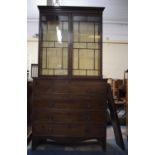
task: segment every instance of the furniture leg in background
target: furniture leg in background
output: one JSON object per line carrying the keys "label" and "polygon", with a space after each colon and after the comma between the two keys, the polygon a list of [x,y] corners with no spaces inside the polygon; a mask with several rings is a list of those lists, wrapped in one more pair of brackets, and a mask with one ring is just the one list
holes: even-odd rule
{"label": "furniture leg in background", "polygon": [[119,122],[117,114],[115,105],[114,101],[113,96],[110,85],[108,85],[108,89],[106,90],[108,90],[107,95],[108,93],[108,106],[110,113],[110,115],[111,119],[114,132],[116,143],[118,146],[124,150],[125,150],[125,148],[123,140],[121,131]]}

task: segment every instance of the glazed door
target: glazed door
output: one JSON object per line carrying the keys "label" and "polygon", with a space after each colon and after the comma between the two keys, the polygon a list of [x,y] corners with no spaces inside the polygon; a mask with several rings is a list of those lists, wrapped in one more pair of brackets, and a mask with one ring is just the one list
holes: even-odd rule
{"label": "glazed door", "polygon": [[40,40],[40,47],[39,45],[40,51],[40,71],[40,75],[45,76],[68,76],[68,48],[69,42],[68,44],[69,38],[69,23],[68,21],[69,19],[67,15],[58,15],[54,14],[56,15],[42,16],[41,15],[40,30],[40,35],[41,33]]}
{"label": "glazed door", "polygon": [[67,15],[60,13],[62,14],[52,14],[44,16],[42,14],[40,21],[40,39],[39,48],[40,54],[39,61],[40,59],[39,68],[39,75],[44,76],[51,76],[76,77],[95,77],[100,78],[102,74],[102,42],[101,37],[102,39],[102,30],[101,26],[102,21],[100,16],[86,15],[75,15],[71,13]]}
{"label": "glazed door", "polygon": [[73,76],[86,76],[88,77],[95,76],[97,77],[101,75],[101,65],[100,67],[101,62],[99,61],[101,61],[100,57],[101,57],[101,36],[100,17],[96,16],[82,16],[74,15],[73,18],[73,71],[72,69]]}

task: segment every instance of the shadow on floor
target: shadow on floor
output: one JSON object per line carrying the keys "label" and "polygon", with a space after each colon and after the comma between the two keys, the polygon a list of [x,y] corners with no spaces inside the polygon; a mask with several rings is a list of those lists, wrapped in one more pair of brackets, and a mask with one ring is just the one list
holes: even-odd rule
{"label": "shadow on floor", "polygon": [[103,151],[101,145],[98,144],[100,143],[96,143],[81,145],[69,146],[57,145],[49,142],[44,144],[39,145],[36,149],[37,150],[32,150],[31,147],[32,142],[29,143],[28,148],[27,155],[127,155],[128,153],[128,144],[126,135],[124,134],[125,132],[125,127],[121,127],[123,137],[125,146],[125,151],[121,150],[121,148],[120,148],[116,145],[114,137],[113,130],[111,126],[110,126],[108,127],[107,128],[107,141],[106,152]]}

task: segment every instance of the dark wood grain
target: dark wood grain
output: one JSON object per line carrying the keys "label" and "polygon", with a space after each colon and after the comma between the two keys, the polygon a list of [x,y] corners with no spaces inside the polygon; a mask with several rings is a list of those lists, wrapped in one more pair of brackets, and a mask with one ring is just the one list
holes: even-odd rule
{"label": "dark wood grain", "polygon": [[88,80],[52,80],[54,81],[48,80],[45,81],[40,79],[34,79],[33,92],[33,137],[39,138],[48,137],[53,137],[56,141],[58,137],[60,139],[57,141],[61,142],[60,137],[66,138],[67,142],[68,137],[73,138],[75,142],[79,140],[79,138],[83,139],[91,139],[92,137],[97,139],[104,136],[103,141],[106,141],[105,137],[106,133],[106,118],[107,98],[106,100],[107,94],[107,85],[105,82],[96,80],[86,81]]}

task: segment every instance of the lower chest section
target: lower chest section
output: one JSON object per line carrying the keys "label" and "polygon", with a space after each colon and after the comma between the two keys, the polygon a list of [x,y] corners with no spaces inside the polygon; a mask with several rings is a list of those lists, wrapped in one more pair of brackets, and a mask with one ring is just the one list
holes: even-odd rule
{"label": "lower chest section", "polygon": [[105,137],[106,121],[106,88],[102,82],[92,81],[86,82],[88,81],[62,81],[64,80],[48,81],[38,80],[34,82],[33,91],[34,89],[32,108],[33,112],[32,116],[33,124],[33,136],[58,137],[72,137],[76,138],[81,137],[86,138]]}

